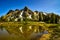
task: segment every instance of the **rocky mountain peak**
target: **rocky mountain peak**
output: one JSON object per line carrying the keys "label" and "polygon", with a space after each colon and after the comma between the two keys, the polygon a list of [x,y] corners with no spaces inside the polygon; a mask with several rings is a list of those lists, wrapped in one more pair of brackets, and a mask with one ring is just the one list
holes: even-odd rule
{"label": "rocky mountain peak", "polygon": [[26,5],[24,8],[24,11],[27,11],[28,9],[28,7]]}
{"label": "rocky mountain peak", "polygon": [[60,16],[53,13],[48,13],[44,12],[34,11],[30,10],[26,5],[24,8],[20,10],[20,9],[13,10],[9,10],[9,13],[8,11],[7,15],[4,16],[2,20],[7,21],[24,21],[28,20],[35,21],[41,21],[49,23],[58,23],[59,22],[60,23],[59,19],[60,21]]}

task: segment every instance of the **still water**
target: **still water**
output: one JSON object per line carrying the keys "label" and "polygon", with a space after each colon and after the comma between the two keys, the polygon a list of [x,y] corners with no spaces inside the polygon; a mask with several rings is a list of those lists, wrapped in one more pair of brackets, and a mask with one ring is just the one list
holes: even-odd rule
{"label": "still water", "polygon": [[40,26],[32,26],[28,25],[30,26],[26,25],[22,25],[24,26],[12,27],[8,26],[6,27],[0,26],[0,40],[39,40],[40,37],[44,34],[48,34],[48,31],[44,30],[45,31],[41,30],[44,29]]}

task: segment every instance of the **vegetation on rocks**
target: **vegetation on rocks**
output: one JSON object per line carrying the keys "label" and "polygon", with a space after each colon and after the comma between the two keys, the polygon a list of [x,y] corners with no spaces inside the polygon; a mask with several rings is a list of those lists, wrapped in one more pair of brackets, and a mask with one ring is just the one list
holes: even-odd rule
{"label": "vegetation on rocks", "polygon": [[36,11],[31,11],[28,7],[24,7],[26,8],[20,10],[18,9],[14,10],[16,11],[12,10],[8,10],[10,11],[4,16],[1,16],[0,19],[0,23],[1,21],[8,22],[13,22],[18,21],[16,22],[29,21],[35,21],[39,22],[52,23],[57,23],[55,24],[60,23],[60,16],[54,13],[49,13]]}

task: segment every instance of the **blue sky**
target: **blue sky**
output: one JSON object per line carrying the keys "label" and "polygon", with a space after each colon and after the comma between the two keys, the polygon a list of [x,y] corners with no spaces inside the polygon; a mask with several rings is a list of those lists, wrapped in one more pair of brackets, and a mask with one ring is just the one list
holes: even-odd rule
{"label": "blue sky", "polygon": [[5,15],[8,11],[12,9],[13,10],[17,9],[21,9],[25,7],[26,6],[30,9],[34,11],[36,10],[46,12],[54,12],[56,14],[60,15],[60,0],[0,0],[0,16]]}

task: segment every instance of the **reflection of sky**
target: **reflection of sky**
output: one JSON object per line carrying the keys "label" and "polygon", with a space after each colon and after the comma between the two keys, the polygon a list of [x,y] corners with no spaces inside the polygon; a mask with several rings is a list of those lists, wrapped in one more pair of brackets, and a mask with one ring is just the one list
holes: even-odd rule
{"label": "reflection of sky", "polygon": [[60,14],[60,0],[0,0],[0,16],[5,14],[9,11],[8,10],[12,9],[15,10],[16,8],[19,9],[23,8],[24,6],[28,6],[31,10],[35,10],[47,12],[52,12],[56,13],[60,15],[59,12]]}
{"label": "reflection of sky", "polygon": [[0,37],[3,36],[9,35],[9,34],[5,29],[5,28],[1,29],[0,30]]}

